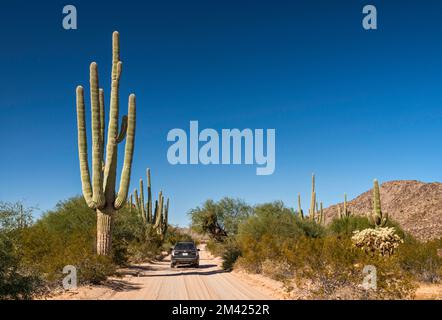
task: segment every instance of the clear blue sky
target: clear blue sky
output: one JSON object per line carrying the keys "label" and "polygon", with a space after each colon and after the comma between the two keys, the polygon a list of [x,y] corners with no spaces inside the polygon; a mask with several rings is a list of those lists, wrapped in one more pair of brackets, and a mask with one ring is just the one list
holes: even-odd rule
{"label": "clear blue sky", "polygon": [[[78,30],[68,32],[62,28],[62,9],[67,1],[5,2],[0,13],[1,64],[0,91],[1,124],[0,129],[0,201],[24,200],[29,205],[37,205],[42,211],[52,208],[58,201],[81,193],[76,136],[75,88],[80,83],[88,89],[88,67],[91,61],[97,61],[107,100],[109,96],[112,30],[120,30],[122,57],[124,64],[121,91],[121,111],[127,110],[126,103],[129,93],[136,92],[138,111],[136,145],[131,184],[132,191],[147,167],[151,167],[155,192],[161,187],[171,198],[171,223],[187,225],[186,211],[209,198],[239,197],[251,203],[281,200],[291,206],[295,204],[297,193],[301,191],[305,208],[309,194],[311,173],[316,172],[318,197],[327,205],[340,201],[345,191],[351,198],[370,188],[373,177],[383,181],[395,179],[442,180],[442,3],[438,1],[313,0],[295,1],[124,1],[68,1],[78,9]],[[190,120],[198,120],[201,128],[276,128],[276,172],[270,176],[256,176],[254,166],[172,166],[167,161],[167,132],[174,127],[188,129]],[[375,3],[378,10],[378,31],[362,30],[362,6]]]}

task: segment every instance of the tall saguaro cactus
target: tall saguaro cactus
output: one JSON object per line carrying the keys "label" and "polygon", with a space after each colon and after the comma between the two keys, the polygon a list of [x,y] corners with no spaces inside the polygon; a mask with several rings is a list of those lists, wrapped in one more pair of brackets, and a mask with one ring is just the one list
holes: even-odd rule
{"label": "tall saguaro cactus", "polygon": [[[119,33],[114,31],[113,36],[111,90],[109,120],[106,149],[105,153],[105,133],[104,94],[103,89],[99,88],[97,63],[92,62],[90,66],[90,91],[92,115],[92,185],[89,169],[86,130],[85,115],[84,91],[82,86],[78,86],[76,90],[78,137],[78,146],[83,196],[88,206],[96,211],[97,217],[97,255],[107,255],[111,252],[112,230],[112,218],[115,212],[122,208],[126,203],[130,179],[135,139],[136,115],[136,103],[134,94],[129,95],[128,116],[124,116],[119,130],[119,86],[122,68],[122,64],[120,60]],[[118,192],[116,194],[117,166],[117,160],[118,144],[123,141],[126,136],[126,141],[123,167],[120,179]]]}
{"label": "tall saguaro cactus", "polygon": [[380,193],[379,184],[377,179],[374,179],[373,194],[373,211],[372,213],[368,215],[368,217],[372,224],[373,224],[377,227],[385,227],[388,221],[388,213],[382,211],[381,206]]}
{"label": "tall saguaro cactus", "polygon": [[310,219],[315,220],[315,212],[316,200],[315,183],[315,176],[316,175],[312,174],[312,182],[311,199],[309,217]]}
{"label": "tall saguaro cactus", "polygon": [[146,171],[148,181],[147,182],[148,199],[147,206],[147,219],[149,223],[151,223],[153,218],[152,215],[152,200],[151,181],[151,173],[149,167]]}
{"label": "tall saguaro cactus", "polygon": [[298,192],[298,216],[302,219],[304,219],[304,215],[301,205],[301,196]]}

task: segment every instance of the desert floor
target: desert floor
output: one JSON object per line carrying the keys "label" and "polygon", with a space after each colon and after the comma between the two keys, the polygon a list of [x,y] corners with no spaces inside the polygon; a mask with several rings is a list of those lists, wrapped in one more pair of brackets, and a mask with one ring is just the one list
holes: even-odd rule
{"label": "desert floor", "polygon": [[[250,274],[243,272],[226,272],[221,269],[221,259],[213,256],[202,246],[200,253],[200,268],[181,267],[170,269],[170,256],[166,257],[161,261],[139,264],[120,270],[121,277],[111,277],[104,284],[95,286],[82,286],[75,290],[51,294],[45,299],[106,300],[145,300],[186,300],[190,299],[213,300],[235,300],[239,299],[252,300],[293,299],[293,296],[288,296],[281,283],[260,275]],[[442,299],[442,285],[421,284],[416,293],[416,299]]]}

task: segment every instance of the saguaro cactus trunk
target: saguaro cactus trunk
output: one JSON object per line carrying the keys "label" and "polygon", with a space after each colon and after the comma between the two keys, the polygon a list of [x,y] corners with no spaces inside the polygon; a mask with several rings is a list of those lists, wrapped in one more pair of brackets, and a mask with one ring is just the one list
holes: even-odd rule
{"label": "saguaro cactus trunk", "polygon": [[304,219],[304,216],[303,211],[301,205],[301,196],[298,192],[298,214],[301,219]]}
{"label": "saguaro cactus trunk", "polygon": [[[110,107],[106,154],[104,154],[105,141],[104,106],[104,94],[103,89],[99,88],[97,63],[93,62],[90,66],[90,89],[92,116],[92,185],[90,178],[87,144],[85,117],[84,92],[83,87],[78,86],[76,91],[77,107],[78,145],[83,196],[88,206],[96,211],[97,217],[97,255],[107,255],[111,252],[112,230],[112,216],[126,204],[134,149],[136,116],[135,95],[131,93],[129,97],[128,116],[123,116],[120,131],[118,130],[119,112],[119,84],[123,62],[120,61],[119,36],[118,32],[113,32],[113,50]],[[127,136],[125,147],[124,162],[120,180],[118,193],[116,193],[117,159],[118,143],[122,142]]]}
{"label": "saguaro cactus trunk", "polygon": [[316,199],[315,182],[315,176],[316,175],[312,174],[312,182],[311,199],[310,208],[309,217],[311,220],[315,220],[315,211]]}

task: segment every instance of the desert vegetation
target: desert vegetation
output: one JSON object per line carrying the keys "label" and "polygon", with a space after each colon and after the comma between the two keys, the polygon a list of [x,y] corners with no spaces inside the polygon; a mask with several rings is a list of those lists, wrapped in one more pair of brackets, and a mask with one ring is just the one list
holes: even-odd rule
{"label": "desert vegetation", "polygon": [[130,264],[149,260],[161,257],[161,253],[168,249],[178,241],[191,239],[175,227],[169,226],[163,237],[155,232],[148,232],[141,216],[128,205],[122,207],[113,222],[113,239],[110,253],[105,256],[96,254],[96,233],[97,221],[83,197],[77,196],[58,203],[54,209],[45,213],[38,221],[32,221],[32,209],[26,209],[22,204],[0,203],[0,298],[7,299],[17,298],[26,299],[46,293],[53,289],[61,287],[62,279],[67,275],[62,273],[65,265],[72,265],[76,267],[79,284],[94,284],[101,283],[110,275],[118,275],[118,268]]}
{"label": "desert vegetation", "polygon": [[[298,195],[297,210],[287,207],[280,201],[251,206],[240,200],[225,198],[218,202],[207,200],[203,206],[189,211],[194,230],[209,235],[208,249],[214,254],[223,257],[223,267],[227,270],[237,269],[252,273],[261,274],[282,282],[287,291],[293,298],[326,299],[409,299],[414,297],[415,290],[419,282],[441,283],[442,279],[442,258],[437,253],[442,244],[442,238],[429,241],[420,241],[404,230],[382,210],[378,181],[374,181],[372,200],[372,211],[364,215],[355,215],[348,206],[345,194],[343,208],[338,207],[339,214],[325,225],[323,212],[317,204],[313,176],[312,183],[311,208],[308,215],[304,215]],[[375,266],[377,281],[377,288],[365,288],[363,284],[367,274],[367,266]],[[247,215],[239,215],[236,220],[230,212],[243,212],[242,208],[246,208]],[[235,220],[228,223],[235,228],[225,226],[224,222],[226,218]],[[236,209],[226,206],[226,202],[235,205]]]}

